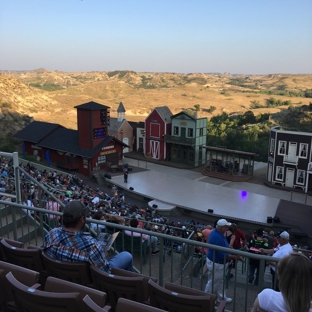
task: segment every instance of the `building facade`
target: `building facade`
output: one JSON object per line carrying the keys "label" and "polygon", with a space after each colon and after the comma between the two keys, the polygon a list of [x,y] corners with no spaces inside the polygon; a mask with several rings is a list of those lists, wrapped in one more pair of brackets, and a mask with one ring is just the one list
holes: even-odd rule
{"label": "building facade", "polygon": [[271,128],[270,134],[267,176],[267,182],[274,185],[277,184],[289,188],[298,188],[306,192],[312,191],[312,158],[311,153],[312,137],[312,133],[283,130],[278,126]]}
{"label": "building facade", "polygon": [[172,114],[170,110],[166,105],[161,107],[156,107],[147,117],[145,121],[145,156],[148,157],[159,160],[165,160],[167,156],[170,151],[170,146],[165,140],[165,135],[170,134],[171,130],[171,118]]}
{"label": "building facade", "polygon": [[68,129],[60,125],[43,122],[35,121],[30,124],[13,136],[23,141],[23,156],[32,155],[45,162],[49,165],[53,162],[56,166],[70,170],[75,170],[89,177],[92,171],[106,168],[108,164],[118,164],[123,158],[123,148],[128,146],[116,138],[108,135],[108,126],[110,122],[110,116],[109,107],[95,102],[90,102],[76,106],[77,112],[77,124],[78,130]]}
{"label": "building facade", "polygon": [[175,115],[171,116],[171,134],[165,135],[165,140],[170,146],[170,157],[168,159],[173,162],[179,163],[183,163],[194,167],[202,165],[206,163],[206,150],[201,146],[206,145],[207,129],[207,118],[196,118],[196,116],[191,116],[185,112],[182,112]]}

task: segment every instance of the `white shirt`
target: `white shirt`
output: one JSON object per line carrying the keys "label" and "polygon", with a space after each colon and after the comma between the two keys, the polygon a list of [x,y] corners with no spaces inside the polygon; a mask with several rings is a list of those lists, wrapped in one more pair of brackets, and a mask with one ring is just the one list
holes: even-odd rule
{"label": "white shirt", "polygon": [[92,203],[96,204],[100,201],[99,196],[98,198],[97,196],[93,198]]}
{"label": "white shirt", "polygon": [[[273,312],[289,312],[289,310],[286,305],[282,295],[281,292],[278,292],[271,289],[264,289],[263,291],[258,294],[258,299],[260,308],[266,311]],[[312,308],[308,311],[312,312]]]}
{"label": "white shirt", "polygon": [[[292,253],[293,251],[293,250],[292,246],[288,243],[282,246],[280,244],[274,249],[275,251],[273,255],[271,256],[278,258],[282,258]],[[269,266],[275,271],[276,271],[276,267],[274,266]]]}

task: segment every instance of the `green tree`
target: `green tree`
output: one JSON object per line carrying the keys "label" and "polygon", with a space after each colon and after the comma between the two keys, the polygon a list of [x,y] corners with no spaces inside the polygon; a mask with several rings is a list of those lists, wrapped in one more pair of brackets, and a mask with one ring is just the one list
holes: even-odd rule
{"label": "green tree", "polygon": [[196,104],[194,105],[195,111],[198,111],[196,112],[200,111],[200,104]]}
{"label": "green tree", "polygon": [[195,114],[194,110],[190,109],[184,109],[183,111],[190,115],[190,116],[194,116],[194,112]]}

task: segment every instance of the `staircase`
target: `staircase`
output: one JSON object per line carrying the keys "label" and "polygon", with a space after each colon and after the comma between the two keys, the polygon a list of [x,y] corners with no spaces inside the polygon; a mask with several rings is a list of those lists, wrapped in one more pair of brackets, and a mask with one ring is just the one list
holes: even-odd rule
{"label": "staircase", "polygon": [[96,179],[95,180],[99,185],[103,185],[107,183],[106,182],[102,175],[98,172],[93,172],[92,177],[92,179]]}

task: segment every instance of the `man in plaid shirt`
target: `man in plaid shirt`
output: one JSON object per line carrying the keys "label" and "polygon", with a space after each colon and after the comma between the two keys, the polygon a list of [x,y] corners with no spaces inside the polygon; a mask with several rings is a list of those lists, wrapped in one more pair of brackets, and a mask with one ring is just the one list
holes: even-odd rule
{"label": "man in plaid shirt", "polygon": [[56,260],[62,261],[75,262],[85,261],[93,264],[100,269],[108,273],[114,267],[120,268],[126,270],[132,271],[132,266],[133,260],[132,255],[128,252],[124,251],[118,254],[111,259],[107,259],[107,254],[103,249],[101,244],[88,233],[83,232],[88,212],[88,210],[84,204],[77,200],[69,202],[64,208],[63,217],[63,227],[55,228],[50,231],[44,238],[44,252],[50,257]]}

